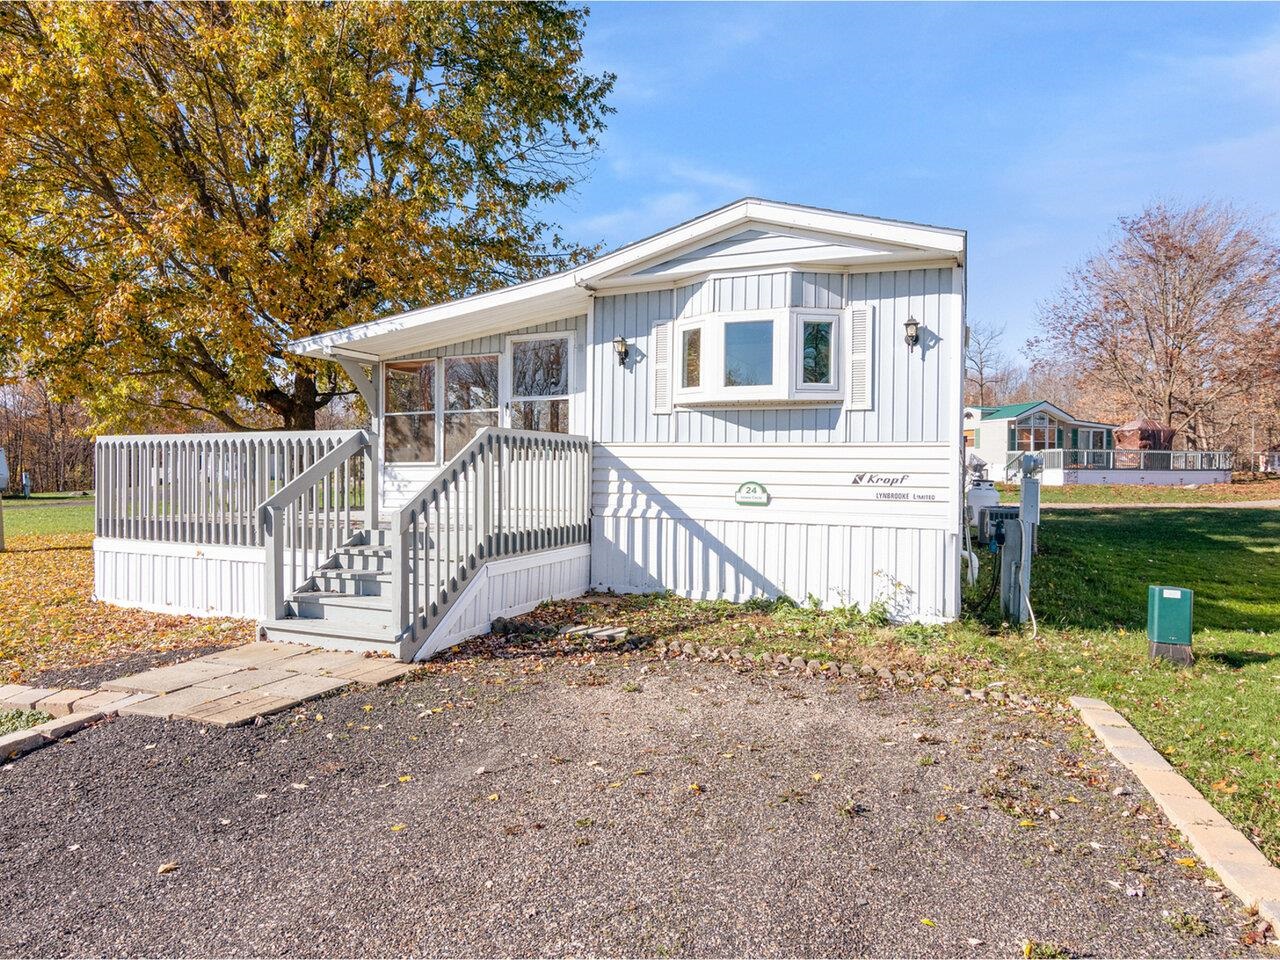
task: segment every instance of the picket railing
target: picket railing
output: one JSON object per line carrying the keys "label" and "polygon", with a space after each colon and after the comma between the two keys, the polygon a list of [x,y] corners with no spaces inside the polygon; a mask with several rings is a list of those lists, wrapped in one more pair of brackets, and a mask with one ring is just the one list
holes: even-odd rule
{"label": "picket railing", "polygon": [[376,494],[366,494],[361,469],[372,448],[372,442],[364,432],[357,432],[334,447],[258,506],[258,521],[263,532],[266,555],[266,608],[276,620],[286,615],[288,597],[341,547],[351,542],[357,531],[375,527],[377,523]]}
{"label": "picket railing", "polygon": [[[1169,471],[1232,470],[1233,454],[1228,451],[1187,451],[1066,449],[1054,448],[1034,452],[1042,456],[1044,470],[1077,469],[1137,470],[1144,471]],[[1007,462],[1005,472],[1008,479],[1019,471],[1022,454],[1029,451],[1017,451]]]}
{"label": "picket railing", "polygon": [[[348,431],[305,431],[99,437],[95,447],[95,531],[98,536],[159,542],[261,546],[264,541],[258,507],[342,444],[364,433]],[[357,498],[365,498],[366,478],[374,477],[367,462],[354,463],[347,485]]]}
{"label": "picket railing", "polygon": [[[1056,454],[1059,460],[1058,464],[1066,469],[1099,469],[1163,471],[1232,470],[1233,454],[1228,451],[1200,451],[1188,450],[1176,451],[1115,449],[1111,450],[1077,449],[1073,450],[1045,451],[1048,454]],[[1050,465],[1046,457],[1046,466]]]}
{"label": "picket railing", "polygon": [[478,569],[492,559],[589,542],[590,442],[584,437],[486,427],[433,480],[407,502],[392,525],[390,541],[393,553],[391,593],[393,621],[417,637],[427,638]]}

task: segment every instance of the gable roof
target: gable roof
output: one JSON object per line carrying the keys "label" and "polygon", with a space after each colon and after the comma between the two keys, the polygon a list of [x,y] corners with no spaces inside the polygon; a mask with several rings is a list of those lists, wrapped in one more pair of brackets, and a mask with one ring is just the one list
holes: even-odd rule
{"label": "gable roof", "polygon": [[979,408],[982,412],[982,420],[999,420],[1016,419],[1043,408],[1052,412],[1060,418],[1076,426],[1111,428],[1112,425],[1099,422],[1078,420],[1072,415],[1061,408],[1047,401],[1042,400],[1011,404],[990,408]]}
{"label": "gable roof", "polygon": [[1005,405],[993,408],[987,408],[983,409],[982,419],[988,420],[1017,418],[1043,405],[1052,406],[1045,401],[1032,401],[1022,403]]}
{"label": "gable roof", "polygon": [[315,357],[340,356],[363,360],[390,358],[420,349],[586,312],[593,292],[676,282],[719,269],[744,269],[756,265],[823,264],[830,268],[882,260],[889,263],[965,262],[966,233],[962,230],[877,218],[755,198],[744,198],[594,259],[578,267],[496,290],[441,304],[429,306],[295,341],[287,346],[292,352]]}

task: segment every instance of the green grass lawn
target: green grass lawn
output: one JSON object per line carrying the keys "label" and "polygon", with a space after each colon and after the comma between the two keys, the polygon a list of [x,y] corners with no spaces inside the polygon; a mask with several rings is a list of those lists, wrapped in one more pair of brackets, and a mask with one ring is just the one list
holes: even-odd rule
{"label": "green grass lawn", "polygon": [[[1031,643],[1029,633],[971,620],[949,630],[943,650],[971,664],[980,679],[1014,679],[1023,688],[1064,698],[1077,693],[1102,698],[1119,710],[1231,820],[1246,829],[1274,861],[1280,862],[1280,665],[1280,511],[1220,508],[1149,513],[1123,511],[1047,514],[1041,533],[1042,552],[1034,562],[1032,599],[1041,622],[1041,637]],[[1147,660],[1146,594],[1149,583],[1189,587],[1195,591],[1193,648],[1198,661],[1190,669]]]}
{"label": "green grass lawn", "polygon": [[[1130,503],[1227,503],[1231,502],[1280,500],[1280,479],[1240,479],[1230,483],[1205,485],[1194,488],[1167,486],[1125,484],[1107,485],[1074,485],[1059,487],[1041,486],[1041,501],[1046,504],[1063,503],[1117,504]],[[1018,485],[998,483],[1002,503],[1017,503],[1019,498]]]}
{"label": "green grass lawn", "polygon": [[47,501],[40,501],[34,499],[30,501],[5,501],[3,505],[5,533],[7,537],[31,535],[74,533],[89,533],[93,532],[94,508],[92,497],[85,500],[64,501],[65,505],[54,505]]}

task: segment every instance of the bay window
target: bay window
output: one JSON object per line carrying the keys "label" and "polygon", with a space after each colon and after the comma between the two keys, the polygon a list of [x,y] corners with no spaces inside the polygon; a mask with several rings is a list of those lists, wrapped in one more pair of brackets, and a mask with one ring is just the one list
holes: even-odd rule
{"label": "bay window", "polygon": [[833,354],[836,323],[834,319],[825,319],[801,315],[799,319],[798,356],[800,366],[798,384],[800,389],[821,388],[830,388],[834,382]]}
{"label": "bay window", "polygon": [[701,327],[694,327],[683,330],[681,339],[680,382],[681,389],[698,389],[701,384]]}
{"label": "bay window", "polygon": [[675,321],[675,355],[672,360],[675,405],[723,406],[744,403],[757,406],[772,403],[828,403],[842,400],[841,357],[848,349],[840,338],[848,333],[840,310],[783,309],[713,313]]}

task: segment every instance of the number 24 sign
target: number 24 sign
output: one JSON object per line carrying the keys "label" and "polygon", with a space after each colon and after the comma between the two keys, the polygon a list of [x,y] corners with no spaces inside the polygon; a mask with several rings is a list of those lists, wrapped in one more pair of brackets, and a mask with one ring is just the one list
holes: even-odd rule
{"label": "number 24 sign", "polygon": [[770,495],[765,486],[757,481],[746,481],[739,486],[735,494],[735,503],[739,505],[752,506],[764,506],[770,503]]}

